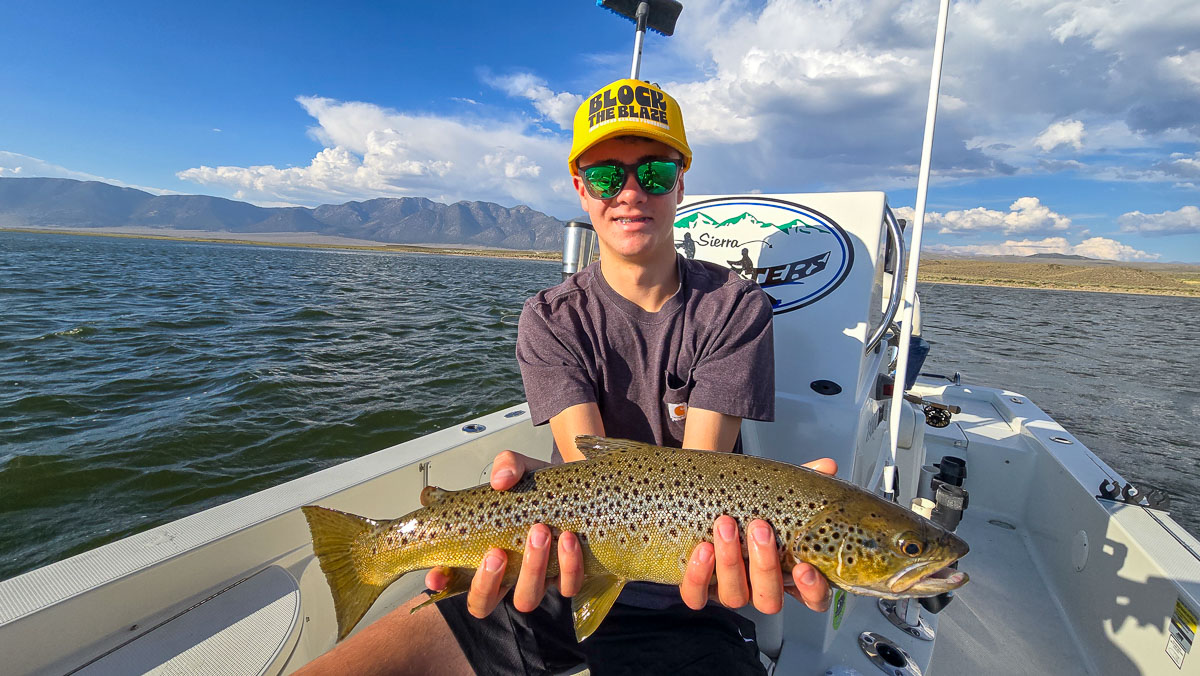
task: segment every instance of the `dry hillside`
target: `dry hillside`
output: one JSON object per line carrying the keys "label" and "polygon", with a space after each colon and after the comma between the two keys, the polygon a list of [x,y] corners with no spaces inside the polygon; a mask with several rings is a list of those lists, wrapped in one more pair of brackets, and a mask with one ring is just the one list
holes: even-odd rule
{"label": "dry hillside", "polygon": [[1154,270],[1121,264],[1074,262],[1070,263],[1024,262],[960,259],[927,259],[922,260],[920,268],[920,281],[937,283],[954,283],[1096,291],[1188,296],[1200,296],[1200,266],[1165,266]]}

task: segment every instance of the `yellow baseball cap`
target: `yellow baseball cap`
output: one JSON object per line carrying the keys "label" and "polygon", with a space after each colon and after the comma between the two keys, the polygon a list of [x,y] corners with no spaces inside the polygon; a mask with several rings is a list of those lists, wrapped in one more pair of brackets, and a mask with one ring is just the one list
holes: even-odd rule
{"label": "yellow baseball cap", "polygon": [[686,139],[682,115],[677,101],[654,84],[632,79],[620,79],[602,88],[582,102],[575,115],[573,129],[573,142],[568,159],[569,170],[573,175],[578,173],[577,160],[587,149],[609,138],[628,135],[645,137],[665,143],[680,152],[684,159],[682,169],[686,170],[690,165],[692,153]]}

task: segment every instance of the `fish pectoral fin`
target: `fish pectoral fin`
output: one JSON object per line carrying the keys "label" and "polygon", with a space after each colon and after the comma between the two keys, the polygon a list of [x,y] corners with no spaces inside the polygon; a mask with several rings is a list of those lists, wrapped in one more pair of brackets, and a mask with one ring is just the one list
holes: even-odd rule
{"label": "fish pectoral fin", "polygon": [[580,643],[594,633],[608,613],[627,581],[614,575],[600,575],[586,578],[579,592],[572,599],[572,606],[576,638]]}
{"label": "fish pectoral fin", "polygon": [[439,592],[430,594],[430,598],[413,608],[409,613],[414,613],[420,609],[440,601],[469,591],[474,573],[474,569],[454,567],[440,567],[441,571],[448,579],[448,585]]}

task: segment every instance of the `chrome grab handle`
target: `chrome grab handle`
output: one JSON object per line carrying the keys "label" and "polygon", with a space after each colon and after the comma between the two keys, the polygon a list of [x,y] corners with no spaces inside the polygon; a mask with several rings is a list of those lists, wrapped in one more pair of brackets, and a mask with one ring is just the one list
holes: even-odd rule
{"label": "chrome grab handle", "polygon": [[887,227],[888,238],[894,247],[894,255],[892,275],[892,288],[890,298],[881,323],[871,333],[865,348],[865,353],[869,353],[875,349],[894,320],[900,306],[903,290],[903,271],[906,259],[905,247],[901,228],[890,207],[885,205],[884,223]]}

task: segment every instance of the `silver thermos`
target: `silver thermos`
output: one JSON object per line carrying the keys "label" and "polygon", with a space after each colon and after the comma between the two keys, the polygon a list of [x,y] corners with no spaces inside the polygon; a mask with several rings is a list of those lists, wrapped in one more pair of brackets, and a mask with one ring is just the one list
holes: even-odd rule
{"label": "silver thermos", "polygon": [[577,221],[572,221],[565,225],[564,232],[562,276],[564,280],[585,267],[595,258],[597,249],[597,237],[595,231],[589,223]]}

